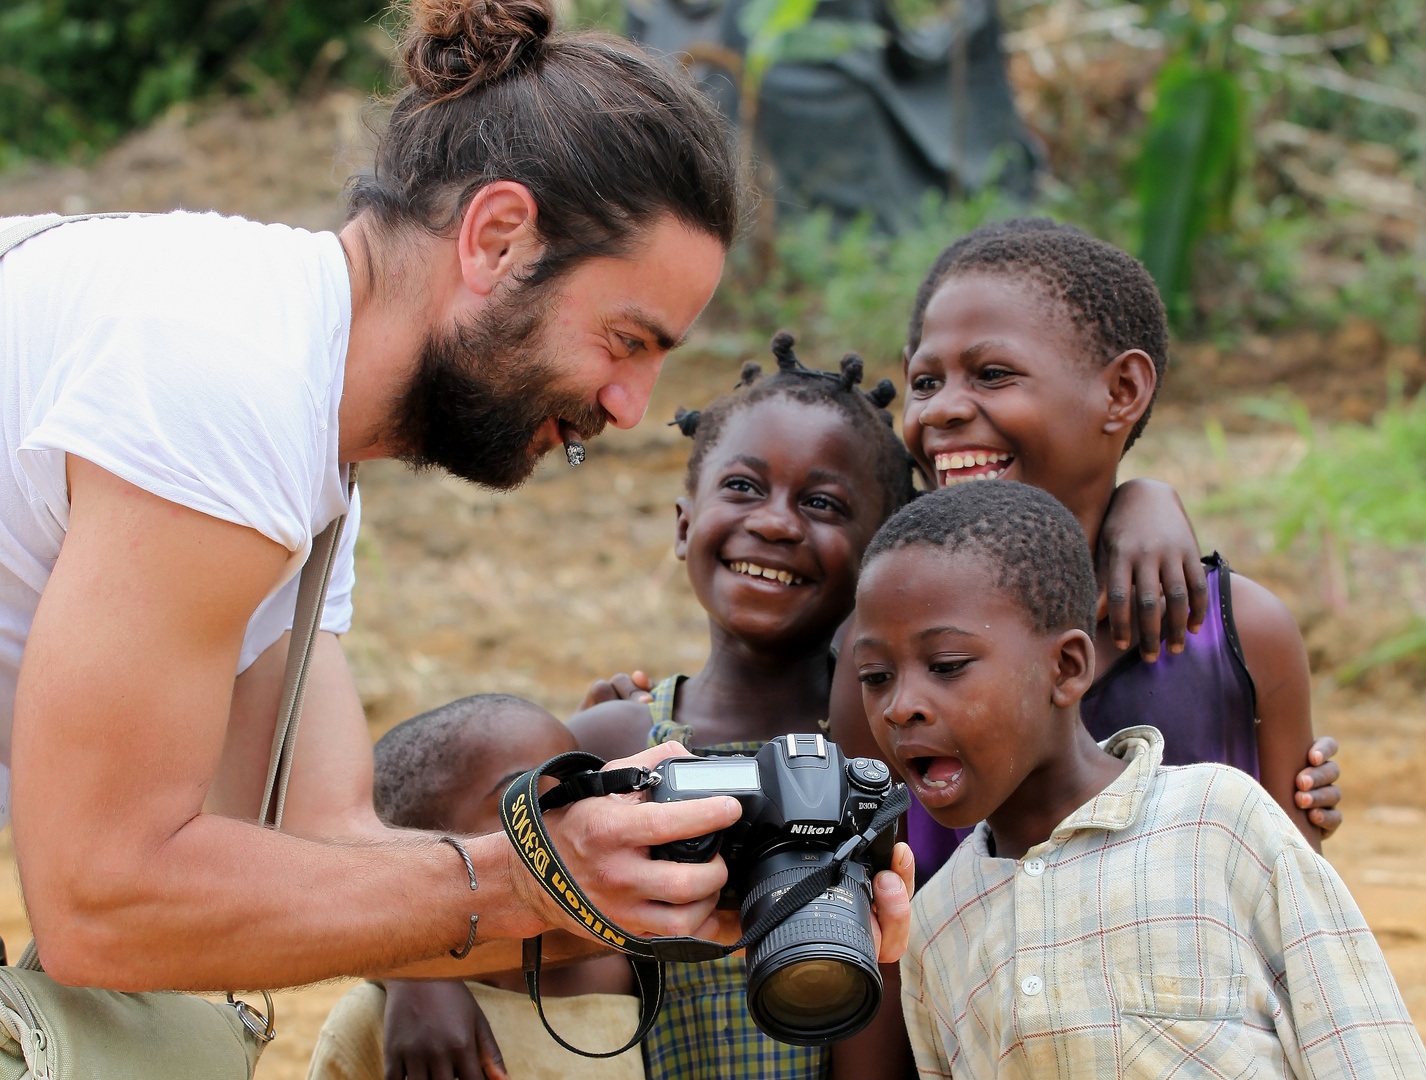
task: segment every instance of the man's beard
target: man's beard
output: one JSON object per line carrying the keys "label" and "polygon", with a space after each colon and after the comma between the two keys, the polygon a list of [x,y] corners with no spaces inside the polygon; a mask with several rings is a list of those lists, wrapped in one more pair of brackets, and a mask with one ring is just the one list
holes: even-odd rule
{"label": "man's beard", "polygon": [[602,431],[608,418],[604,410],[558,388],[559,368],[547,355],[546,331],[557,292],[545,287],[516,286],[472,317],[448,330],[433,330],[422,351],[412,380],[396,406],[393,436],[400,459],[418,470],[436,466],[471,482],[497,489],[511,489],[526,481],[539,461],[532,443],[540,427],[553,417],[566,421],[586,440]]}

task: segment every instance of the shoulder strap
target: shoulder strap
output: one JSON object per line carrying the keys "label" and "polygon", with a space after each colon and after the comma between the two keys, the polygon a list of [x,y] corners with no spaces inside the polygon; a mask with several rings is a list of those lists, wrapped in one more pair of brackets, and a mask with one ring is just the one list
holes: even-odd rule
{"label": "shoulder strap", "polygon": [[90,219],[142,216],[149,216],[126,212],[107,212],[66,216],[55,214],[21,217],[12,224],[0,231],[0,257],[32,237],[63,224]]}
{"label": "shoulder strap", "polygon": [[[325,598],[345,521],[343,514],[329,524],[313,541],[311,552],[301,572],[295,611],[260,818],[263,824],[280,829],[312,652],[320,627]],[[349,464],[348,494],[350,500],[356,484],[357,464]]]}

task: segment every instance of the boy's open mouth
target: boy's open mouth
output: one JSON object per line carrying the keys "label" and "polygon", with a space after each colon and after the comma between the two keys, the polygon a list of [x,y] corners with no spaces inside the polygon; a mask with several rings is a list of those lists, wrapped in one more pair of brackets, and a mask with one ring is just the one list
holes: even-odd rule
{"label": "boy's open mouth", "polygon": [[797,586],[808,584],[806,579],[786,570],[770,568],[748,561],[725,561],[724,565],[733,572],[747,576],[780,583],[784,585]]}
{"label": "boy's open mouth", "polygon": [[952,453],[938,453],[935,457],[935,465],[941,486],[945,487],[974,480],[991,480],[1002,476],[1014,460],[1013,454],[984,450],[972,450]]}
{"label": "boy's open mouth", "polygon": [[964,773],[963,761],[955,756],[922,756],[909,759],[912,786],[918,798],[924,803],[930,805],[944,805],[954,800],[961,790]]}

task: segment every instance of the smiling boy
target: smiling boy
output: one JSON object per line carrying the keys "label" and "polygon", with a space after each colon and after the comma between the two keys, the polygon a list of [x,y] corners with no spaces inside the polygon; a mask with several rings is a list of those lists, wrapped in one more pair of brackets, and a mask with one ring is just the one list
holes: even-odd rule
{"label": "smiling boy", "polygon": [[1262,788],[1243,772],[1221,765],[1162,766],[1163,742],[1151,713],[1098,745],[1080,721],[1079,701],[1094,680],[1096,584],[1088,544],[1073,516],[1047,492],[1003,481],[943,489],[919,499],[884,524],[867,550],[859,586],[854,659],[875,736],[934,819],[950,828],[982,823],[915,899],[910,947],[903,960],[903,1005],[920,1075],[961,1077],[1244,1076],[1421,1076],[1426,1055],[1372,934],[1342,882]]}

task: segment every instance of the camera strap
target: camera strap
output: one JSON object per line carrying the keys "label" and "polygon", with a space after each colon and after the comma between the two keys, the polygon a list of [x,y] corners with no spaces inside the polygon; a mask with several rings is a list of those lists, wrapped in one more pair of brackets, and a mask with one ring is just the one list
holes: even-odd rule
{"label": "camera strap", "polygon": [[[545,1028],[560,1046],[582,1056],[601,1059],[624,1053],[642,1041],[659,1014],[663,998],[665,962],[701,962],[721,958],[759,942],[789,916],[840,883],[845,863],[865,849],[907,809],[910,799],[904,785],[893,785],[866,831],[845,841],[829,864],[810,873],[782,895],[767,912],[731,946],[691,936],[640,938],[610,922],[589,900],[559,856],[545,828],[543,814],[585,798],[644,791],[659,780],[651,770],[639,767],[603,770],[604,761],[593,754],[575,751],[561,755],[513,780],[501,797],[501,820],[514,849],[541,887],[596,939],[627,955],[634,973],[640,1004],[639,1025],[631,1039],[617,1050],[595,1054],[573,1046],[552,1029],[544,1013],[539,987],[542,949],[540,936],[524,941],[523,968],[527,989]],[[563,781],[541,797],[538,784],[545,776]]]}

